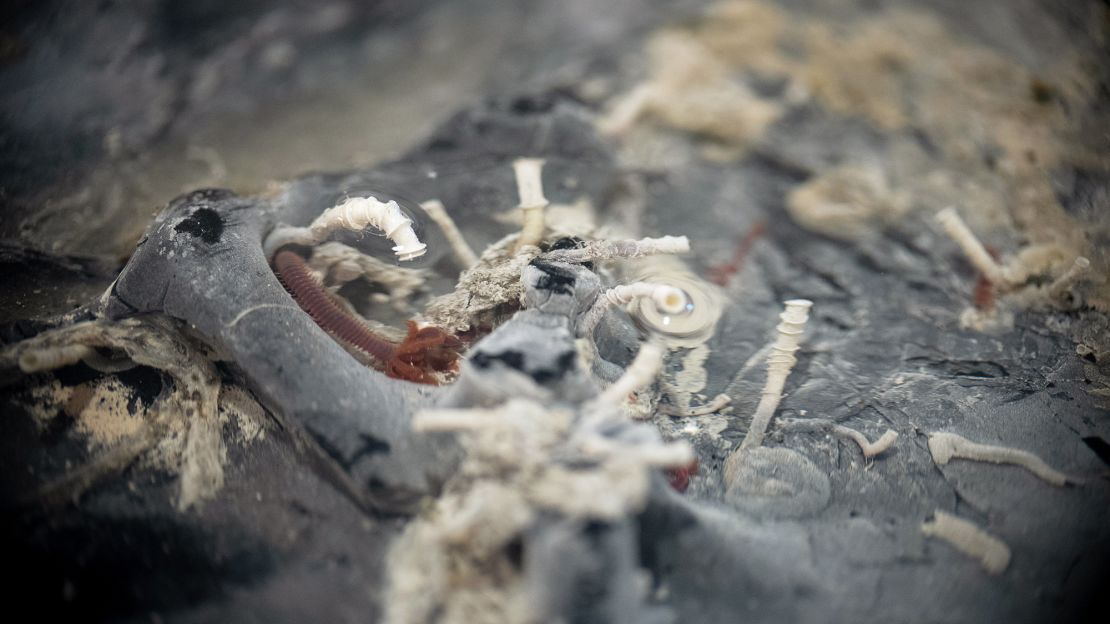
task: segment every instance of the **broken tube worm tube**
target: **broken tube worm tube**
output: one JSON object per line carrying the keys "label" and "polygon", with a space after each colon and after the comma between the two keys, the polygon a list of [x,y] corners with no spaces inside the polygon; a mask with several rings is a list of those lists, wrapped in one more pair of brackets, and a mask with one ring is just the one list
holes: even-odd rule
{"label": "broken tube worm tube", "polygon": [[1073,287],[1088,271],[1091,264],[1089,259],[1079,255],[1065,273],[1052,282],[1048,288],[1048,294],[1050,298],[1059,300],[1063,298]]}
{"label": "broken tube worm tube", "polygon": [[800,340],[804,332],[812,302],[804,299],[785,301],[785,308],[780,317],[781,321],[777,328],[778,336],[772,346],[768,359],[768,377],[748,432],[741,444],[740,451],[761,445],[770,421],[781,399],[785,382],[796,361],[794,353],[799,347]]}
{"label": "broken tube worm tube", "polygon": [[81,344],[68,345],[29,350],[20,355],[18,362],[20,368],[23,373],[29,374],[53,370],[77,363],[95,352],[94,348]]}
{"label": "broken tube worm tube", "polygon": [[466,268],[472,267],[478,263],[479,258],[463,237],[454,220],[450,216],[442,202],[438,200],[430,200],[420,204],[431,219],[443,231],[448,243],[459,262]]}
{"label": "broken tube worm tube", "polygon": [[1003,269],[997,263],[953,207],[949,207],[937,213],[936,218],[946,232],[957,244],[974,267],[988,280],[996,285],[1002,285],[1008,282]]}
{"label": "broken tube worm tube", "polygon": [[544,210],[549,202],[544,196],[542,176],[543,159],[527,158],[514,160],[513,165],[520,202],[519,207],[522,211],[522,217],[523,223],[521,233],[516,245],[516,250],[526,246],[537,246],[542,241],[545,229]]}

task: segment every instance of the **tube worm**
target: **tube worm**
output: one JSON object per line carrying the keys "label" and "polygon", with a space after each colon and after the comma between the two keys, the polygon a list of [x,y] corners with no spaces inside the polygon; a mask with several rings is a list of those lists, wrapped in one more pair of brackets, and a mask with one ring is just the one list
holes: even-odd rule
{"label": "tube worm", "polygon": [[645,238],[637,240],[602,240],[590,241],[579,247],[572,249],[561,249],[547,252],[544,257],[548,260],[575,263],[614,259],[631,259],[660,254],[676,254],[689,252],[690,248],[688,237],[683,236],[665,236],[657,238]]}
{"label": "tube worm", "polygon": [[662,366],[664,350],[661,345],[653,341],[644,343],[635,357],[622,376],[599,395],[596,400],[597,405],[621,405],[629,395],[650,384],[655,378]]}
{"label": "tube worm", "polygon": [[675,315],[684,313],[689,302],[688,298],[682,290],[674,286],[644,282],[637,282],[630,284],[616,286],[602,293],[591,308],[583,315],[577,329],[579,336],[590,336],[610,306],[626,305],[636,298],[643,297],[650,298],[662,314]]}
{"label": "tube worm", "polygon": [[323,241],[332,233],[341,229],[357,231],[372,227],[384,233],[396,245],[392,248],[399,260],[406,261],[424,255],[427,246],[419,240],[412,226],[412,220],[401,210],[396,201],[382,202],[373,197],[349,198],[325,211],[306,228],[279,226],[264,240],[263,248],[268,258],[286,245],[293,244],[312,246]]}
{"label": "tube worm", "polygon": [[91,347],[80,344],[73,344],[25,351],[19,358],[18,363],[22,372],[29,374],[53,370],[79,362],[96,351]]}
{"label": "tube worm", "polygon": [[82,362],[94,370],[104,373],[112,373],[121,372],[133,368],[137,365],[129,359],[123,358],[116,359],[103,355],[94,348],[83,344],[73,344],[28,351],[20,356],[18,363],[22,372],[30,374],[52,370]]}
{"label": "tube worm", "polygon": [[781,399],[785,382],[796,361],[794,353],[798,348],[801,337],[804,332],[812,301],[800,299],[785,302],[785,308],[780,317],[781,321],[777,328],[778,336],[772,346],[768,359],[768,376],[749,430],[740,447],[740,451],[761,445],[768,425]]}
{"label": "tube worm", "polygon": [[479,258],[463,237],[454,220],[450,216],[442,202],[438,200],[429,200],[420,205],[432,220],[438,225],[443,232],[455,256],[465,269],[478,264]]}
{"label": "tube worm", "polygon": [[726,407],[731,403],[731,397],[726,394],[718,394],[713,399],[702,405],[683,410],[673,408],[669,411],[665,410],[661,410],[662,414],[675,417],[693,417],[711,414],[717,412]]}
{"label": "tube worm", "polygon": [[515,250],[527,246],[537,246],[542,241],[545,229],[544,210],[549,202],[544,196],[542,178],[543,159],[522,158],[514,161],[513,166],[520,200],[519,207],[522,211],[523,217],[523,224],[521,233],[516,245]]}
{"label": "tube worm", "polygon": [[890,448],[897,439],[898,433],[888,428],[875,442],[870,442],[864,434],[854,429],[838,424],[826,419],[805,419],[803,420],[792,420],[779,423],[779,427],[784,430],[801,431],[828,430],[837,435],[854,441],[860,448],[865,458],[870,458],[880,454]]}
{"label": "tube worm", "polygon": [[938,432],[930,434],[928,443],[929,449],[936,464],[945,466],[952,458],[959,458],[1001,464],[1014,464],[1025,468],[1052,485],[1063,486],[1069,481],[1076,483],[1076,479],[1070,478],[1049,466],[1037,456],[1029,452],[1007,447],[979,444],[953,433]]}
{"label": "tube worm", "polygon": [[984,246],[959,215],[955,208],[949,207],[937,213],[936,218],[946,232],[961,249],[970,262],[987,280],[996,285],[1004,285],[1009,283],[1005,271],[997,263]]}
{"label": "tube worm", "polygon": [[937,509],[934,514],[934,520],[922,524],[921,529],[923,534],[929,537],[937,537],[946,541],[958,550],[978,561],[989,574],[996,575],[1004,571],[1008,566],[1011,556],[1011,551],[1005,543],[987,533],[971,522]]}

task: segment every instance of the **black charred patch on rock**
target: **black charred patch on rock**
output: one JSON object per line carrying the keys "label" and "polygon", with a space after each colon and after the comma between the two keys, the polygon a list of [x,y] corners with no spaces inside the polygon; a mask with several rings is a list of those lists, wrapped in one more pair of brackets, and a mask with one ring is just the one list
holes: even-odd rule
{"label": "black charred patch on rock", "polygon": [[205,243],[211,245],[219,242],[224,229],[224,222],[219,213],[209,208],[201,208],[175,226],[175,231],[190,234],[198,238]]}
{"label": "black charred patch on rock", "polygon": [[573,273],[561,267],[539,260],[533,260],[530,264],[540,270],[544,273],[536,283],[535,288],[539,290],[544,290],[560,294],[572,295],[576,278]]}

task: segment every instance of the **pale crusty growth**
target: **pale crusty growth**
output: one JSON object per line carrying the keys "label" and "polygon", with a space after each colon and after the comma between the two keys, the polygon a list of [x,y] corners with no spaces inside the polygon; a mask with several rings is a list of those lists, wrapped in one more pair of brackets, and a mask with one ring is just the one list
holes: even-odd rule
{"label": "pale crusty growth", "polygon": [[1007,568],[1011,558],[1010,549],[1005,543],[989,534],[970,522],[937,509],[934,514],[935,519],[922,524],[921,529],[923,534],[929,537],[936,537],[944,540],[961,552],[977,560],[988,573],[994,575],[1000,574]]}
{"label": "pale crusty growth", "polygon": [[[761,135],[761,125],[727,121],[752,110],[754,119],[777,117],[778,110],[767,114],[764,107],[785,110],[813,99],[818,107],[889,130],[911,128],[928,138],[928,150],[909,132],[890,134],[889,157],[883,168],[892,189],[905,193],[911,205],[933,213],[955,203],[974,207],[972,227],[984,229],[1018,227],[1032,245],[1052,245],[1076,255],[1080,253],[1092,261],[1091,279],[1083,300],[1097,309],[1110,309],[1110,278],[1110,254],[1089,248],[1087,232],[1094,230],[1104,237],[1109,225],[1064,211],[1048,173],[1060,166],[1105,171],[1107,162],[1084,141],[1076,141],[1078,117],[1066,111],[1087,109],[1100,93],[1083,65],[1088,61],[1080,54],[1063,55],[1051,66],[1035,71],[988,48],[961,37],[934,14],[908,5],[874,12],[864,19],[834,24],[803,11],[788,11],[766,1],[725,0],[710,4],[704,16],[658,33],[648,51],[650,78],[621,97],[599,124],[604,131],[648,143],[626,151],[661,167],[672,161],[672,142],[638,120],[649,119],[735,145]],[[685,97],[699,99],[717,83],[742,84],[750,76],[779,79],[785,86],[780,97],[760,99],[714,116],[704,113],[728,95],[681,109]],[[695,118],[685,121],[657,112],[658,103],[673,104],[676,114]],[[1042,86],[1051,101],[1031,96],[1030,87]],[[710,118],[732,131],[705,130]],[[659,94],[679,91],[674,85],[686,90],[670,101]],[[984,145],[998,152],[996,157],[982,158]],[[733,159],[743,156],[744,148],[731,149]],[[730,99],[737,103],[751,98],[746,93]]]}
{"label": "pale crusty growth", "polygon": [[514,399],[494,409],[426,410],[415,415],[413,425],[419,431],[458,431],[467,453],[462,465],[433,506],[411,523],[389,553],[386,621],[391,623],[458,622],[533,622],[542,619],[531,593],[534,583],[510,559],[508,545],[529,528],[538,517],[554,515],[585,521],[618,521],[644,508],[647,499],[652,467],[686,464],[694,457],[686,444],[664,444],[656,437],[613,437],[611,407],[577,414],[571,409],[551,409],[530,400]]}
{"label": "pale crusty growth", "polygon": [[760,99],[741,83],[732,79],[730,70],[699,42],[685,34],[668,32],[656,36],[650,43],[648,53],[651,66],[651,79],[637,87],[614,107],[598,124],[603,133],[617,135],[625,134],[640,117],[650,116],[669,126],[739,146],[747,146],[758,140],[767,127],[781,116],[781,107],[776,103]]}
{"label": "pale crusty growth", "polygon": [[64,412],[75,420],[77,430],[88,437],[90,449],[108,448],[125,439],[139,434],[146,425],[144,421],[145,413],[129,414],[128,403],[131,398],[128,391],[118,379],[108,377],[74,387],[72,396],[63,407]]}
{"label": "pale crusty growth", "polygon": [[1023,467],[1050,484],[1060,486],[1077,481],[1052,468],[1037,456],[1029,452],[1008,447],[980,444],[953,433],[938,432],[930,434],[928,445],[934,461],[939,465],[945,465],[953,459],[964,459],[1001,464],[1011,464]]}
{"label": "pale crusty growth", "polygon": [[[179,474],[180,489],[177,504],[180,509],[185,509],[212,497],[223,485],[226,451],[220,433],[218,398],[221,385],[215,368],[199,347],[181,333],[169,319],[145,318],[113,322],[97,321],[81,323],[46,332],[0,351],[0,364],[12,365],[26,353],[72,345],[121,349],[133,362],[168,372],[174,381],[173,392],[154,409],[146,411],[141,428],[132,431],[125,444],[113,448],[55,483],[47,484],[41,493],[45,500],[67,500],[80,495],[83,489],[129,464],[141,455],[146,455],[152,463]],[[112,428],[105,424],[104,418],[130,418],[125,409],[118,414],[103,415],[97,428],[107,436]]]}
{"label": "pale crusty growth", "polygon": [[520,279],[524,267],[541,252],[534,246],[523,247],[515,253],[508,252],[519,236],[513,234],[490,246],[482,255],[478,264],[463,272],[454,291],[435,298],[428,303],[424,315],[430,324],[448,331],[461,332],[484,325],[495,326],[518,307],[524,289]]}
{"label": "pale crusty growth", "polygon": [[856,241],[876,233],[884,224],[895,222],[907,212],[909,206],[907,198],[890,190],[881,172],[876,168],[867,168],[855,166],[844,166],[830,170],[792,190],[787,199],[787,207],[790,215],[799,225],[827,236],[849,241]]}
{"label": "pale crusty growth", "polygon": [[333,291],[350,282],[361,279],[383,287],[386,291],[385,299],[396,309],[403,310],[411,298],[425,286],[427,270],[399,267],[363,253],[347,245],[337,242],[327,242],[313,248],[311,257],[307,260],[309,267],[321,276],[322,282]]}
{"label": "pale crusty growth", "polygon": [[18,361],[19,367],[24,373],[30,374],[52,370],[77,363],[95,351],[86,345],[63,345],[61,346],[36,350],[27,350],[21,354]]}
{"label": "pale crusty growth", "polygon": [[420,205],[432,220],[438,225],[443,232],[456,258],[465,269],[478,263],[478,257],[463,236],[452,218],[441,201],[437,200],[429,200]]}

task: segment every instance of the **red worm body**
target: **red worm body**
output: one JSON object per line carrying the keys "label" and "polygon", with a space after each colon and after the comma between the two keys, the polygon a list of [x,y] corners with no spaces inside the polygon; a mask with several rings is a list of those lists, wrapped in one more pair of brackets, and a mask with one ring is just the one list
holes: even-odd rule
{"label": "red worm body", "polygon": [[378,361],[387,376],[419,383],[438,384],[441,379],[433,373],[443,373],[457,370],[457,361],[464,344],[457,338],[434,327],[418,328],[414,322],[408,321],[408,334],[402,343],[396,344],[375,334],[359,320],[340,307],[317,281],[301,256],[291,250],[279,250],[272,259],[277,276],[299,305],[321,327],[339,339],[365,352]]}
{"label": "red worm body", "polygon": [[316,322],[319,326],[330,332],[340,339],[364,351],[384,365],[391,360],[396,349],[396,345],[378,336],[335,304],[310,272],[303,258],[296,253],[288,250],[279,250],[274,257],[273,263],[279,278],[296,301]]}

